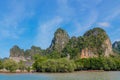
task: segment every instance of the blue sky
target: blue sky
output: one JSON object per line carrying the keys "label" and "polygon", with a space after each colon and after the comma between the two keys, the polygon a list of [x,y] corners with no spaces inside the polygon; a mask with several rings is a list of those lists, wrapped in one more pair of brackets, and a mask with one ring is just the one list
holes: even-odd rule
{"label": "blue sky", "polygon": [[31,47],[33,45],[39,46],[44,49],[48,47],[49,47],[50,44],[53,37],[53,35],[56,29],[60,27],[66,30],[70,36],[81,36],[85,33],[84,32],[94,27],[100,27],[105,29],[109,36],[112,42],[117,41],[115,40],[120,40],[120,0],[1,0],[0,3],[0,57],[8,57],[10,48],[14,45],[18,45],[20,48],[27,49]]}

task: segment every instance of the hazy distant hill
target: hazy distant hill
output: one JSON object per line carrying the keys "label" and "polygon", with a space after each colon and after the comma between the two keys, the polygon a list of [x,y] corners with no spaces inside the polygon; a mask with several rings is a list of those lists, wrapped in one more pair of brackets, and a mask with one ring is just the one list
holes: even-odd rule
{"label": "hazy distant hill", "polygon": [[113,51],[120,54],[120,41],[115,41],[112,46],[113,47]]}

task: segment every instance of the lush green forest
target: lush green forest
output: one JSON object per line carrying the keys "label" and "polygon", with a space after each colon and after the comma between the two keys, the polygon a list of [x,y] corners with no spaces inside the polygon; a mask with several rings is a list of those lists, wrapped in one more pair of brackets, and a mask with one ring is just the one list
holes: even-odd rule
{"label": "lush green forest", "polygon": [[98,70],[113,71],[119,71],[120,69],[120,58],[118,57],[105,57],[89,58],[84,58],[76,60],[70,60],[66,58],[54,59],[49,59],[45,57],[37,56],[36,60],[35,58],[35,63],[33,65],[34,70],[36,70],[38,72],[71,72],[75,71],[88,70]]}
{"label": "lush green forest", "polygon": [[0,62],[0,69],[5,69],[11,72],[15,72],[18,68],[22,73],[22,71],[27,70],[27,69],[29,67],[25,66],[25,62],[21,61],[18,63],[11,59],[3,59],[5,60],[1,59]]}
{"label": "lush green forest", "polygon": [[[85,70],[99,70],[112,71],[116,71],[120,70],[120,57],[118,53],[120,52],[120,46],[119,42],[115,42],[112,47],[112,45],[108,35],[107,34],[104,29],[98,28],[94,28],[89,30],[82,36],[74,37],[76,36],[74,36],[70,38],[66,31],[60,28],[58,29],[57,29],[55,33],[52,41],[50,47],[44,50],[39,47],[33,46],[32,45],[31,49],[26,49],[28,50],[21,49],[17,46],[16,45],[12,48],[10,50],[10,58],[6,59],[1,59],[0,62],[0,69],[5,69],[11,72],[16,72],[14,71],[19,70],[22,72],[26,71],[30,72],[31,70],[35,72],[69,72]],[[28,65],[29,62],[33,63],[31,64],[33,65]]]}
{"label": "lush green forest", "polygon": [[2,60],[0,60],[0,69],[6,68],[5,69],[11,72],[15,72],[18,68],[22,73],[25,69],[26,70],[29,72],[31,70],[37,72],[71,72],[75,71],[88,70],[98,70],[113,71],[119,71],[120,69],[120,57],[105,57],[89,58],[84,58],[75,60],[71,59],[71,60],[67,58],[51,59],[50,59],[45,56],[35,55],[34,60],[35,58],[35,61],[32,66],[33,67],[28,67],[24,65],[26,64],[22,61],[21,61],[18,63],[17,63],[14,61],[10,59]]}

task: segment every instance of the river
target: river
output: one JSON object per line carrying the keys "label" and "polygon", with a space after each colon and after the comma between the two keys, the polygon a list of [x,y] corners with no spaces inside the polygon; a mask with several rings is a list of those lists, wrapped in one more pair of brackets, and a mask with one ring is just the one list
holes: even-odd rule
{"label": "river", "polygon": [[0,80],[120,80],[120,72],[119,71],[113,72],[112,71],[108,72],[91,72],[83,71],[81,72],[67,73],[38,73],[24,74],[0,74]]}

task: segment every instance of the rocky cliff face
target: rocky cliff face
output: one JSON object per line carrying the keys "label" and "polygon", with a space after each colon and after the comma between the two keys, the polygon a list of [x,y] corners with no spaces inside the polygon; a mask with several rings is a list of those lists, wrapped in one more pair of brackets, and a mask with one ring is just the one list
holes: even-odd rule
{"label": "rocky cliff face", "polygon": [[101,47],[102,48],[104,49],[101,54],[96,53],[99,52],[96,50],[100,50],[96,48],[92,48],[90,49],[91,48],[87,49],[89,48],[82,49],[80,57],[83,58],[96,57],[100,56],[100,55],[108,57],[111,55],[114,55],[112,50],[112,46],[110,40],[108,39],[106,39],[103,43]]}
{"label": "rocky cliff face", "polygon": [[108,39],[110,38],[106,39],[102,45],[103,48],[105,49],[104,54],[106,56],[113,55],[112,46],[110,39]]}
{"label": "rocky cliff face", "polygon": [[87,47],[86,45],[85,48],[82,49],[81,54],[81,58],[82,58],[97,57],[102,55],[103,56],[107,56],[108,58],[109,55],[113,55],[112,47],[111,42],[108,36],[104,30],[100,28],[94,28],[94,29],[87,31],[84,35],[84,36],[87,40],[84,42],[87,43]]}
{"label": "rocky cliff face", "polygon": [[55,50],[59,52],[61,52],[68,42],[69,40],[69,36],[65,30],[64,32],[64,30],[60,28],[58,29],[57,30],[54,34],[54,37],[51,44],[49,49],[50,51]]}
{"label": "rocky cliff face", "polygon": [[96,57],[98,56],[98,54],[94,54],[93,51],[87,48],[83,49],[82,49],[80,57],[83,58]]}
{"label": "rocky cliff face", "polygon": [[23,61],[32,60],[34,55],[37,54],[42,54],[42,49],[40,47],[32,46],[31,49],[28,49],[24,51],[24,50],[19,48],[19,47],[15,45],[16,46],[12,46],[14,47],[10,49],[10,58],[16,61],[17,62],[19,62],[21,59]]}
{"label": "rocky cliff face", "polygon": [[19,60],[26,61],[25,57],[24,59],[24,50],[19,48],[16,44],[15,46],[12,46],[14,47],[10,49],[10,59],[12,59],[16,61],[17,62],[21,61]]}
{"label": "rocky cliff face", "polygon": [[24,55],[24,50],[19,48],[16,44],[15,46],[12,46],[14,47],[10,49],[10,57],[19,57]]}
{"label": "rocky cliff face", "polygon": [[84,58],[95,57],[102,56],[106,56],[113,55],[111,42],[108,36],[104,30],[100,28],[94,28],[90,30],[89,30],[82,36],[76,37],[72,37],[69,41],[68,43],[63,50],[63,52],[62,56],[67,56],[65,55],[70,54],[70,57],[73,58],[81,58],[79,57]]}
{"label": "rocky cliff face", "polygon": [[31,49],[29,49],[25,50],[24,55],[25,58],[31,58],[36,54],[41,54],[42,56],[42,49],[40,47],[32,46]]}
{"label": "rocky cliff face", "polygon": [[[19,61],[20,60],[32,60],[32,59],[35,54],[46,55],[50,57],[50,58],[54,58],[59,57],[57,58],[65,57],[69,55],[69,57],[73,59],[80,58],[86,58],[93,57],[106,56],[108,57],[110,55],[114,55],[112,49],[111,41],[110,40],[108,36],[104,30],[100,28],[94,28],[90,30],[89,30],[82,36],[76,37],[72,37],[70,38],[66,31],[62,30],[64,29],[59,28],[54,34],[54,37],[51,43],[50,47],[43,51],[40,47],[38,47],[32,46],[31,49],[28,49],[24,51],[24,50],[19,48],[18,46],[14,46],[10,51],[10,58],[14,58],[14,59]],[[112,46],[116,49],[119,49],[120,51],[120,44],[117,44],[117,42]]]}

